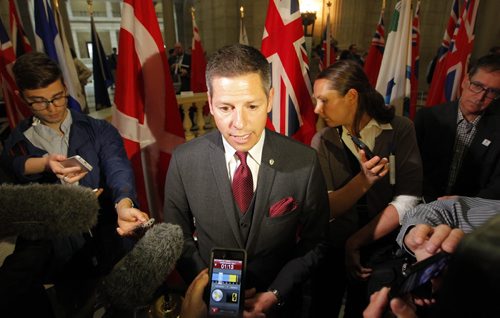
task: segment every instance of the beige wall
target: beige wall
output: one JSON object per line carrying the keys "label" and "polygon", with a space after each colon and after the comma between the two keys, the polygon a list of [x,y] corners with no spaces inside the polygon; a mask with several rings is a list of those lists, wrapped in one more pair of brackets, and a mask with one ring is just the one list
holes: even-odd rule
{"label": "beige wall", "polygon": [[[209,53],[224,45],[238,42],[239,33],[239,20],[238,7],[243,4],[245,8],[245,22],[250,44],[260,49],[268,2],[268,0],[213,0],[209,1],[195,0],[194,4],[197,10],[197,22],[201,32],[202,40],[205,50]],[[383,0],[330,0],[333,2],[332,13],[333,35],[338,41],[340,50],[346,48],[352,43],[357,44],[358,48],[364,51],[368,50],[379,16]],[[425,74],[428,64],[434,56],[441,42],[445,27],[448,21],[453,0],[421,0],[421,39],[420,62],[420,90],[426,90]],[[500,6],[498,0],[481,0],[477,17],[475,44],[472,58],[476,58],[486,53],[491,46],[500,44],[500,24],[495,22]],[[313,45],[319,44],[322,30],[326,13],[318,15],[315,26]],[[393,11],[397,0],[386,0],[386,7],[384,17],[385,26],[387,35]],[[185,32],[186,41],[190,40],[191,32]],[[414,6],[417,0],[413,0]]]}

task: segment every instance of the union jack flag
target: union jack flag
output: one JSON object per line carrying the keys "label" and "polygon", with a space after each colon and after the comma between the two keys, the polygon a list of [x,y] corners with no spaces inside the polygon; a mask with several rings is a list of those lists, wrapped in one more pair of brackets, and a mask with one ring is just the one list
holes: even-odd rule
{"label": "union jack flag", "polygon": [[16,57],[18,57],[25,53],[30,52],[32,48],[26,35],[18,14],[17,8],[15,4],[14,0],[9,0],[9,10],[10,22],[11,40],[14,50],[15,48],[15,53]]}
{"label": "union jack flag", "polygon": [[366,74],[368,78],[371,85],[375,87],[380,69],[381,64],[383,57],[385,45],[385,31],[383,17],[384,13],[384,9],[382,9],[375,33],[372,39],[371,45],[367,56],[365,61],[364,68]]}
{"label": "union jack flag", "polygon": [[448,23],[444,33],[442,42],[438,50],[436,63],[433,74],[426,102],[426,106],[431,106],[439,104],[444,101],[444,97],[443,93],[444,89],[444,77],[446,73],[446,66],[444,62],[449,50],[451,39],[457,26],[459,13],[459,0],[454,0],[452,6]]}
{"label": "union jack flag", "polygon": [[304,46],[305,40],[298,0],[270,0],[268,8],[262,44],[262,52],[271,64],[272,78],[272,83],[274,90],[273,107],[268,120],[268,128],[274,129],[280,133],[294,138],[308,145],[316,131],[315,125],[316,121],[312,100],[312,93],[311,84],[308,72],[308,57]]}
{"label": "union jack flag", "polygon": [[15,92],[17,88],[12,71],[12,67],[16,59],[14,49],[7,33],[1,20],[0,21],[0,81],[6,108],[6,112],[10,127],[13,128],[24,118],[29,116],[31,112],[26,105]]}
{"label": "union jack flag", "polygon": [[458,99],[460,92],[460,85],[462,82],[466,73],[473,47],[474,39],[474,28],[477,11],[480,0],[468,0],[465,4],[450,45],[448,56],[446,58],[446,68],[447,70],[444,87],[444,93],[445,101],[452,101]]}

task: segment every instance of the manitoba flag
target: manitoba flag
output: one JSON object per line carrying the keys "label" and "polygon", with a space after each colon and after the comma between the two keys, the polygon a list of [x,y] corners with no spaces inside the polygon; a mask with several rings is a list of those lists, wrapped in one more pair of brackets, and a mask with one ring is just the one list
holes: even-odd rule
{"label": "manitoba flag", "polygon": [[445,59],[448,53],[451,40],[458,22],[459,8],[459,0],[454,0],[451,10],[450,17],[448,21],[447,27],[445,30],[442,42],[438,50],[434,69],[432,77],[431,85],[430,85],[426,102],[426,106],[433,106],[444,102],[444,79],[446,72],[446,68]]}
{"label": "manitoba flag", "polygon": [[262,44],[262,52],[271,64],[272,76],[272,85],[274,89],[273,107],[268,120],[268,127],[309,145],[316,130],[316,116],[314,112],[311,94],[311,84],[308,72],[308,57],[304,46],[305,40],[298,0],[270,0],[268,8]]}
{"label": "manitoba flag", "polygon": [[415,12],[413,19],[412,26],[412,50],[411,55],[412,59],[410,80],[411,82],[411,90],[409,108],[407,114],[405,108],[405,114],[411,119],[415,118],[416,112],[416,108],[418,93],[419,64],[420,38],[420,1],[417,1]]}
{"label": "manitoba flag", "polygon": [[375,33],[372,39],[371,45],[366,58],[364,65],[364,69],[367,76],[371,85],[375,88],[381,64],[384,52],[385,42],[385,32],[383,18],[384,13],[384,9],[382,9]]}
{"label": "manitoba flag", "polygon": [[205,76],[206,66],[206,60],[203,49],[200,34],[193,11],[192,15],[193,31],[192,47],[191,62],[191,70],[190,85],[191,91],[196,92],[207,92]]}
{"label": "manitoba flag", "polygon": [[325,69],[330,65],[334,63],[336,59],[336,54],[335,47],[331,43],[331,38],[330,34],[331,29],[330,22],[330,14],[328,11],[325,28],[323,32],[321,52],[320,56],[319,69],[321,71]]}
{"label": "manitoba flag", "polygon": [[119,40],[119,50],[116,83],[115,100],[116,107],[112,117],[113,123],[118,129],[123,137],[126,150],[134,169],[139,200],[142,210],[149,211],[152,217],[162,220],[163,212],[163,198],[165,177],[173,149],[178,145],[184,142],[184,134],[173,86],[169,71],[165,49],[152,1],[132,0],[124,0],[122,8],[122,16]]}
{"label": "manitoba flag", "polygon": [[479,0],[468,0],[465,4],[459,21],[450,45],[450,49],[446,58],[445,57],[446,71],[446,76],[444,80],[444,95],[445,101],[455,101],[460,95],[460,87],[467,70],[474,43],[474,30],[477,10],[479,5]]}

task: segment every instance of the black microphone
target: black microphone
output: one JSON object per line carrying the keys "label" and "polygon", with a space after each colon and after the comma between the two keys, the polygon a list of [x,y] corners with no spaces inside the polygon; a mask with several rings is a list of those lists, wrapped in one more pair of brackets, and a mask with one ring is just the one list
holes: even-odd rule
{"label": "black microphone", "polygon": [[99,289],[98,302],[112,305],[115,309],[128,310],[148,305],[153,299],[157,290],[165,281],[168,275],[174,268],[177,260],[180,256],[183,248],[183,236],[181,228],[177,225],[165,223],[161,223],[152,226],[136,244],[132,250],[116,264],[110,274],[105,277]]}
{"label": "black microphone", "polygon": [[96,196],[92,189],[80,186],[74,186],[51,184],[14,185],[4,184],[0,186],[0,238],[15,235],[19,235],[29,239],[47,239],[72,235],[85,232],[94,226],[97,222],[97,217],[99,209],[99,204]]}

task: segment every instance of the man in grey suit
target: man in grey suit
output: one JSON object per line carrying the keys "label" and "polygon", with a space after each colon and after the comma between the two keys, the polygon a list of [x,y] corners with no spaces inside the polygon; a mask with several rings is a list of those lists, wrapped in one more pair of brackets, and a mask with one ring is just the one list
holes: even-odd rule
{"label": "man in grey suit", "polygon": [[[258,316],[262,314],[291,317],[299,315],[302,286],[321,258],[322,246],[328,225],[329,208],[326,188],[316,153],[313,149],[286,137],[266,129],[267,114],[271,111],[273,91],[271,84],[269,63],[256,48],[237,44],[220,49],[208,61],[206,74],[210,111],[214,117],[218,130],[179,146],[173,154],[167,175],[165,189],[165,221],[179,224],[183,228],[185,243],[183,253],[177,264],[178,270],[187,283],[191,282],[197,274],[209,265],[210,252],[213,247],[244,248],[248,256],[246,288],[245,317]],[[248,204],[241,206],[239,199],[234,199],[232,183],[237,177],[241,165],[251,174]]]}
{"label": "man in grey suit", "polygon": [[416,113],[415,126],[417,140],[422,158],[424,173],[423,191],[425,200],[429,202],[446,195],[459,195],[500,200],[500,123],[500,55],[487,55],[478,59],[470,68],[461,85],[462,92],[459,100],[445,104],[423,109]]}

